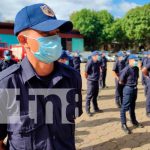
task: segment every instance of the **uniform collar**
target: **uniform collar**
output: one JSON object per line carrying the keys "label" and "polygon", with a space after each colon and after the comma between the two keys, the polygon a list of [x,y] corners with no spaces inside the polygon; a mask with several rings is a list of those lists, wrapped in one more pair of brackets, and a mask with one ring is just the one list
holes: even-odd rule
{"label": "uniform collar", "polygon": [[[70,71],[68,68],[68,66],[62,64],[57,62],[55,62],[54,67],[54,73],[52,75],[52,81],[53,85],[54,85],[64,77],[71,78],[72,78]],[[25,57],[22,62],[21,64],[22,70],[22,74],[23,82],[25,83],[31,79],[32,78],[36,76],[37,76],[37,75],[29,61],[27,57]]]}
{"label": "uniform collar", "polygon": [[36,76],[35,72],[30,63],[27,57],[25,57],[21,63],[22,73],[23,82],[25,83],[35,76]]}

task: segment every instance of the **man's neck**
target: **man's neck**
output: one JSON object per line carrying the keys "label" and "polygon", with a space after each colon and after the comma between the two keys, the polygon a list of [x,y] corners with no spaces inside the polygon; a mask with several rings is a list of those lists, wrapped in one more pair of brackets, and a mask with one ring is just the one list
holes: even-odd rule
{"label": "man's neck", "polygon": [[29,60],[34,69],[37,74],[37,75],[41,76],[45,77],[43,76],[48,76],[49,75],[53,72],[54,68],[54,63],[46,64],[42,62],[33,62]]}

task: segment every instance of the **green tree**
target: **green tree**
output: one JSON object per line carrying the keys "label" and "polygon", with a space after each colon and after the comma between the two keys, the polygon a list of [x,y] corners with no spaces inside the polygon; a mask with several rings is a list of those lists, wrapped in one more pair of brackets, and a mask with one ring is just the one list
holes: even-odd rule
{"label": "green tree", "polygon": [[126,35],[122,27],[123,25],[123,19],[118,19],[120,18],[116,19],[115,20],[112,24],[107,32],[109,32],[110,37],[112,38],[112,43],[116,43],[120,45],[120,49],[127,49],[128,44],[129,40]]}
{"label": "green tree", "polygon": [[83,34],[85,37],[85,41],[86,49],[89,50],[93,50],[99,48],[99,42],[102,31],[102,25],[99,20],[97,16],[97,13],[91,10],[87,9],[82,9],[82,10],[75,12],[71,14],[70,19],[73,23],[74,24],[74,28],[79,30],[81,34]]}
{"label": "green tree", "polygon": [[148,4],[141,7],[137,7],[129,11],[123,19],[123,30],[125,31],[126,35],[130,40],[131,43],[134,48],[137,48],[140,42],[141,43],[145,45],[150,42],[150,4]]}
{"label": "green tree", "polygon": [[97,12],[97,16],[99,20],[102,25],[102,32],[100,40],[101,38],[101,41],[100,41],[103,46],[104,44],[104,49],[107,49],[107,45],[111,43],[113,39],[113,37],[110,31],[111,29],[112,24],[114,21],[114,17],[106,10],[101,10],[103,11],[99,11]]}

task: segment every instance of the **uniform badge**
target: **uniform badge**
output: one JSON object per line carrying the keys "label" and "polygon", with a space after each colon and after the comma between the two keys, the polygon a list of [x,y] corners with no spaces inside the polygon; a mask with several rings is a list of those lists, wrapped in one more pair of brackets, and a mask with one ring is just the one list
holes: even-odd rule
{"label": "uniform badge", "polygon": [[41,9],[44,14],[51,17],[54,17],[55,15],[52,9],[46,5],[42,5],[44,6],[40,6]]}

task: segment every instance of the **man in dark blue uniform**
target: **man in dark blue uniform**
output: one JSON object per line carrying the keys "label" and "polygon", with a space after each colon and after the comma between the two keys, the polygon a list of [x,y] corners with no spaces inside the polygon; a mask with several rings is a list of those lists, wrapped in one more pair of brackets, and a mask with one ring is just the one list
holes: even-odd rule
{"label": "man in dark blue uniform", "polygon": [[63,50],[61,55],[58,61],[58,62],[62,63],[66,65],[69,65],[70,55],[69,57],[65,50]]}
{"label": "man in dark blue uniform", "polygon": [[16,64],[16,63],[13,59],[12,61],[12,56],[10,50],[5,50],[4,53],[4,61],[3,59],[0,63],[0,71],[2,71],[14,64]]}
{"label": "man in dark blue uniform", "polygon": [[106,88],[106,82],[107,68],[107,58],[105,56],[105,52],[102,52],[101,65],[101,67],[102,71],[101,69],[102,73],[102,88]]}
{"label": "man in dark blue uniform", "polygon": [[71,52],[68,50],[66,50],[66,52],[69,57],[69,66],[73,67],[74,68],[73,58]]}
{"label": "man in dark blue uniform", "polygon": [[121,109],[121,118],[122,128],[125,133],[130,134],[131,134],[131,132],[129,128],[127,127],[126,120],[126,111],[130,110],[129,111],[130,113],[131,123],[132,123],[134,127],[142,127],[140,128],[144,127],[137,121],[135,113],[135,109],[137,96],[137,87],[139,75],[138,60],[137,62],[138,58],[133,54],[131,54],[128,58],[129,65],[124,68],[121,73],[120,76],[119,80],[120,84],[124,85],[123,90],[123,99]]}
{"label": "man in dark blue uniform", "polygon": [[79,51],[78,53],[77,51],[73,53],[73,63],[74,69],[76,69],[80,74],[80,67],[81,59],[80,61]]}
{"label": "man in dark blue uniform", "polygon": [[36,150],[34,149],[43,150],[75,150],[75,118],[82,114],[81,82],[81,78],[78,72],[63,64],[57,62],[62,52],[61,40],[58,34],[60,32],[69,32],[73,26],[70,21],[57,20],[53,11],[46,5],[41,3],[42,4],[35,4],[24,8],[16,15],[14,31],[21,45],[25,46],[26,53],[27,55],[20,64],[16,64],[1,72],[0,77],[0,149],[2,150],[6,149],[3,143],[4,138],[8,135],[8,146],[10,150]]}
{"label": "man in dark blue uniform", "polygon": [[[141,69],[143,69],[149,62],[150,64],[150,58],[149,60],[148,55],[150,55],[150,54],[147,54],[150,52],[144,51],[143,53],[144,57],[142,58],[141,65]],[[143,74],[142,72],[142,81],[141,79],[142,83],[143,87],[144,85],[144,91],[146,97],[147,95],[147,90],[146,79]]]}
{"label": "man in dark blue uniform", "polygon": [[124,55],[122,51],[120,51],[117,53],[117,57],[118,57],[116,62],[114,64],[112,72],[113,70],[113,74],[115,78],[115,101],[118,108],[120,108],[122,103],[122,94],[123,86],[119,84],[119,77],[121,72],[125,67],[126,66],[125,63],[124,59]]}
{"label": "man in dark blue uniform", "polygon": [[148,53],[148,58],[146,63],[145,61],[144,67],[143,65],[142,72],[144,77],[145,83],[145,88],[146,102],[146,113],[149,118],[150,116],[150,51],[146,52]]}
{"label": "man in dark blue uniform", "polygon": [[99,64],[100,58],[99,53],[97,51],[93,51],[95,52],[92,52],[92,55],[90,61],[89,59],[86,65],[85,72],[85,76],[87,79],[87,88],[86,105],[86,113],[90,116],[92,116],[92,113],[90,111],[90,103],[92,99],[93,104],[94,112],[101,112],[103,111],[99,109],[97,102],[97,98],[99,91],[99,82],[100,72],[100,68]]}
{"label": "man in dark blue uniform", "polygon": [[[148,57],[147,56],[148,52],[146,51],[143,52],[143,57],[141,61],[141,70],[147,63]],[[143,74],[142,73],[142,78],[141,82],[142,80],[142,85],[146,86],[145,85],[145,80]]]}

